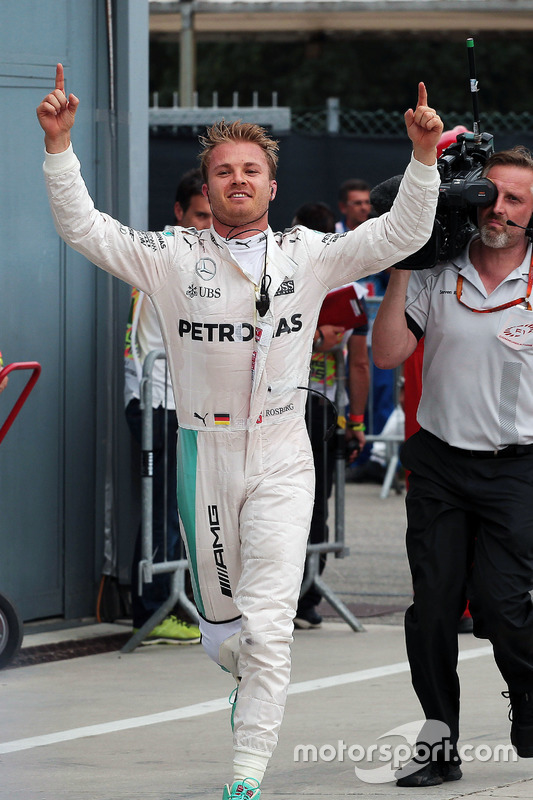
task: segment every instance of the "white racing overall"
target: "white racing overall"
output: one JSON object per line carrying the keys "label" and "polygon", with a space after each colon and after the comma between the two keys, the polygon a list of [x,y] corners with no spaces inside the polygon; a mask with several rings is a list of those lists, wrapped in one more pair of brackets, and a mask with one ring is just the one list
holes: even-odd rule
{"label": "white racing overall", "polygon": [[234,260],[225,242],[215,231],[175,228],[162,232],[138,232],[95,210],[84,184],[78,162],[71,150],[45,159],[45,174],[54,221],[61,238],[95,264],[150,295],[156,309],[166,349],[179,422],[178,463],[178,504],[198,610],[210,623],[223,623],[241,618],[239,669],[241,680],[234,722],[234,748],[238,750],[270,756],[276,744],[290,678],[290,643],[303,570],[314,495],[314,467],[304,416],[308,382],[313,337],[323,297],[329,290],[391,266],[417,250],[428,240],[432,230],[439,185],[437,170],[411,160],[392,210],[345,234],[322,234],[298,226],[277,235],[268,229],[266,262],[271,306],[263,318],[256,314],[256,283]]}

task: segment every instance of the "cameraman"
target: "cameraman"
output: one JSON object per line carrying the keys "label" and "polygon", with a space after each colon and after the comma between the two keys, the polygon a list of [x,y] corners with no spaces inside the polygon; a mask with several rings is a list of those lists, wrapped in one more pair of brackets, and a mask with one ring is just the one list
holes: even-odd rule
{"label": "cameraman", "polygon": [[422,429],[404,444],[401,454],[402,465],[411,472],[407,497],[407,546],[415,597],[405,617],[406,642],[413,683],[427,720],[444,722],[450,729],[451,750],[411,764],[397,775],[399,786],[429,786],[462,778],[457,748],[459,729],[459,700],[457,623],[469,598],[475,636],[491,640],[497,665],[507,684],[512,714],[511,741],[520,757],[533,757],[533,608],[530,591],[533,587],[533,363],[533,313],[529,302],[533,277],[531,244],[522,228],[508,226],[508,220],[526,228],[533,213],[533,157],[523,146],[491,155],[482,173],[493,181],[499,192],[493,204],[478,210],[478,232],[459,256],[432,269],[412,273],[395,269],[373,327],[373,354],[380,368],[392,368],[406,360],[424,334],[423,390],[417,417]]}

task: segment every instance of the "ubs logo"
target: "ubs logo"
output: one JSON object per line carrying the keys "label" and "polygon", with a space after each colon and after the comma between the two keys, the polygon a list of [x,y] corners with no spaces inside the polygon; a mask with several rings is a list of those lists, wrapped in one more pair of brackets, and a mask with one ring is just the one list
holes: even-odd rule
{"label": "ubs logo", "polygon": [[198,276],[202,279],[206,281],[210,280],[215,276],[216,272],[216,265],[213,259],[208,257],[204,257],[199,259],[195,266],[195,271]]}
{"label": "ubs logo", "polygon": [[185,293],[188,298],[194,298],[198,296],[204,298],[220,298],[221,294],[220,288],[215,288],[203,286],[196,287],[198,286],[191,284]]}

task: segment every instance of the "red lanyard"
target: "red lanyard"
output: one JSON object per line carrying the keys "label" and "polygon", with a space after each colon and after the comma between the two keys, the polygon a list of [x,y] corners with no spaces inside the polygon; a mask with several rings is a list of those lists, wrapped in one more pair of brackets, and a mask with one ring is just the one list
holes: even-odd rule
{"label": "red lanyard", "polygon": [[461,300],[463,284],[463,276],[458,274],[456,292],[457,300],[464,306],[473,312],[478,313],[490,313],[506,309],[517,305],[525,301],[528,311],[533,311],[530,301],[533,285],[533,250],[529,270],[527,289],[526,296],[492,308],[480,309],[472,308]]}

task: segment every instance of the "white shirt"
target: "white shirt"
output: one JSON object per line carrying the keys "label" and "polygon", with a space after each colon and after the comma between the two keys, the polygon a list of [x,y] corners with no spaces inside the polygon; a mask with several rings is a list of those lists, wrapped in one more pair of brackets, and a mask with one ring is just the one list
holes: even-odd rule
{"label": "white shirt", "polygon": [[516,312],[514,308],[488,313],[475,313],[459,303],[456,294],[458,275],[463,275],[463,301],[473,308],[491,308],[525,296],[531,255],[531,244],[523,262],[489,295],[468,255],[469,247],[452,262],[447,262],[432,269],[413,272],[409,283],[406,314],[425,335],[423,371],[423,389],[417,416],[420,425],[449,444],[463,449],[480,450],[500,449],[510,444],[533,444],[533,348],[514,349],[497,336],[519,318],[533,323],[533,312]]}
{"label": "white shirt", "polygon": [[263,271],[265,265],[266,245],[266,231],[255,235],[247,239],[232,239],[226,240],[227,245],[234,258],[244,271],[250,275],[256,285],[260,285]]}

